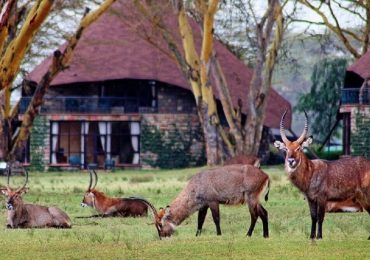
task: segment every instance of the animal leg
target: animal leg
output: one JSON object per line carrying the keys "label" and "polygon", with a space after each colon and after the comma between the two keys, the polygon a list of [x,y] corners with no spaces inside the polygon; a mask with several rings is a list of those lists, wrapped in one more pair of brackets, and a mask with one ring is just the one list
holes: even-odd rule
{"label": "animal leg", "polygon": [[204,223],[208,208],[208,206],[206,206],[199,209],[198,216],[198,225],[196,235],[197,236],[201,235],[202,229],[202,227]]}
{"label": "animal leg", "polygon": [[213,203],[209,205],[212,214],[213,220],[216,226],[216,229],[217,235],[221,235],[220,222],[219,208],[219,204],[217,203]]}
{"label": "animal leg", "polygon": [[[365,207],[365,209],[369,214],[370,216],[370,206],[366,206],[368,207]],[[369,241],[370,239],[370,235],[368,239]]]}
{"label": "animal leg", "polygon": [[249,204],[248,207],[249,205],[249,210],[251,217],[251,223],[249,229],[247,233],[247,236],[251,236],[253,232],[258,216],[257,207],[257,205],[252,204],[254,205]]}
{"label": "animal leg", "polygon": [[318,226],[317,239],[322,239],[322,225],[324,220],[325,214],[325,207],[326,203],[325,202],[323,203],[319,203],[318,206],[318,210],[317,214],[318,218]]}
{"label": "animal leg", "polygon": [[266,238],[270,237],[269,236],[268,219],[268,213],[264,207],[260,204],[258,206],[258,214],[260,217],[263,223],[263,236]]}
{"label": "animal leg", "polygon": [[312,223],[311,226],[311,233],[310,237],[311,239],[315,239],[316,235],[316,224],[318,219],[317,212],[317,202],[313,201],[309,199],[308,200],[310,211]]}

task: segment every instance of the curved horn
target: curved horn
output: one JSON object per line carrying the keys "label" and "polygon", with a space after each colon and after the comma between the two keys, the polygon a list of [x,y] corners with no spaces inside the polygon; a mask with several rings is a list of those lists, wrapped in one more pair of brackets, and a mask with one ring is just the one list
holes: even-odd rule
{"label": "curved horn", "polygon": [[308,132],[308,117],[306,112],[304,109],[305,119],[305,123],[303,132],[299,138],[296,142],[300,144],[301,143],[304,141]]}
{"label": "curved horn", "polygon": [[90,180],[89,185],[87,190],[89,191],[91,188],[93,179],[92,181],[92,174],[90,170],[89,172]]}
{"label": "curved horn", "polygon": [[94,189],[95,189],[96,186],[98,181],[98,176],[95,170],[93,168],[92,172],[93,171],[95,178],[95,183],[93,187],[91,188]]}
{"label": "curved horn", "polygon": [[286,109],[281,118],[280,125],[280,133],[282,140],[285,144],[290,143],[290,142],[287,138],[285,133],[284,120],[286,114],[288,110],[289,109]]}
{"label": "curved horn", "polygon": [[28,182],[28,173],[27,169],[24,168],[26,177],[25,176],[26,180],[25,178],[25,183],[24,184],[21,188],[17,189],[17,192],[20,191],[25,188]]}
{"label": "curved horn", "polygon": [[148,201],[144,199],[140,198],[134,198],[142,202],[148,206],[152,211],[155,219],[154,218],[156,228],[158,232],[159,238],[159,240],[160,238],[161,240],[160,231],[158,224],[157,225],[159,218],[158,213],[155,207]]}

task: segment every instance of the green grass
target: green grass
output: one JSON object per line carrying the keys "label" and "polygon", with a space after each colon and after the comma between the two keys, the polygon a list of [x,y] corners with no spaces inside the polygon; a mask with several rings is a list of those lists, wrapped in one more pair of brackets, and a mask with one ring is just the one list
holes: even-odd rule
{"label": "green grass", "polygon": [[[3,198],[0,216],[0,259],[145,259],[284,259],[288,258],[329,259],[370,259],[370,243],[367,239],[370,233],[369,215],[365,213],[345,214],[327,214],[324,224],[324,239],[320,241],[309,241],[310,220],[308,206],[302,195],[288,181],[281,167],[271,167],[264,170],[270,175],[272,182],[269,201],[264,204],[269,213],[270,239],[263,239],[261,221],[257,223],[255,231],[251,238],[245,236],[250,220],[249,213],[244,206],[234,207],[221,206],[221,220],[222,236],[215,236],[215,227],[209,213],[204,226],[204,231],[200,237],[195,237],[197,214],[192,215],[181,224],[172,238],[159,241],[151,218],[77,218],[81,216],[88,216],[96,213],[91,209],[79,207],[83,194],[88,184],[88,173],[41,173],[31,172],[29,182],[30,192],[23,197],[25,201],[44,205],[57,206],[66,211],[71,217],[74,225],[71,230],[49,229],[10,230],[5,228],[6,212]],[[99,181],[97,188],[112,196],[138,196],[145,197],[157,207],[168,205],[186,184],[187,180],[200,169],[135,171],[116,171],[112,173],[99,172]],[[22,185],[23,177],[12,177],[12,186]]]}

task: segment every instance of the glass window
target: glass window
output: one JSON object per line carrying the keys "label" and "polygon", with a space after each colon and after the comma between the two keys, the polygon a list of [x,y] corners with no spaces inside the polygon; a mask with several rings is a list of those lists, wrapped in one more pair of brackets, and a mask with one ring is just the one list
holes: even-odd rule
{"label": "glass window", "polygon": [[51,146],[51,155],[50,162],[53,164],[62,163],[66,163],[77,164],[81,163],[81,122],[59,121],[52,121],[51,124],[51,130],[50,128],[51,138],[50,144]]}

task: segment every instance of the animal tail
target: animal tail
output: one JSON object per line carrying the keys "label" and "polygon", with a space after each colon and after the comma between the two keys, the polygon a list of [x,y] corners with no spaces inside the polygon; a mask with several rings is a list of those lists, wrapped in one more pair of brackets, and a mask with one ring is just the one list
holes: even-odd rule
{"label": "animal tail", "polygon": [[265,201],[268,201],[268,199],[270,188],[270,179],[268,179],[267,182],[267,187],[265,197]]}
{"label": "animal tail", "polygon": [[137,197],[129,197],[129,199],[134,199],[142,202],[150,208],[155,216],[157,216],[157,212],[154,206],[147,200],[143,198]]}

